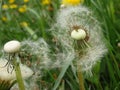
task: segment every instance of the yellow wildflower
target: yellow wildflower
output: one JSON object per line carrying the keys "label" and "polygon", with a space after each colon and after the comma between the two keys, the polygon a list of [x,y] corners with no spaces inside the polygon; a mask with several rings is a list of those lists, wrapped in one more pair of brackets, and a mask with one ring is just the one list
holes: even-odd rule
{"label": "yellow wildflower", "polygon": [[5,10],[9,8],[7,4],[4,4],[3,6],[2,4],[2,8]]}
{"label": "yellow wildflower", "polygon": [[62,0],[62,4],[65,5],[78,5],[84,1],[85,0]]}
{"label": "yellow wildflower", "polygon": [[3,22],[6,22],[7,21],[7,17],[3,16],[2,19]]}
{"label": "yellow wildflower", "polygon": [[14,9],[18,7],[18,5],[16,4],[11,4],[9,7],[12,9]]}
{"label": "yellow wildflower", "polygon": [[23,27],[27,27],[28,25],[28,23],[24,21],[19,24]]}
{"label": "yellow wildflower", "polygon": [[9,0],[10,5],[11,4],[15,2],[15,0]]}
{"label": "yellow wildflower", "polygon": [[21,13],[23,13],[27,11],[27,9],[26,7],[28,6],[24,5],[17,10]]}
{"label": "yellow wildflower", "polygon": [[29,0],[24,0],[24,4],[25,3],[29,2]]}
{"label": "yellow wildflower", "polygon": [[51,2],[50,0],[42,0],[42,4],[44,5],[48,5],[52,3]]}

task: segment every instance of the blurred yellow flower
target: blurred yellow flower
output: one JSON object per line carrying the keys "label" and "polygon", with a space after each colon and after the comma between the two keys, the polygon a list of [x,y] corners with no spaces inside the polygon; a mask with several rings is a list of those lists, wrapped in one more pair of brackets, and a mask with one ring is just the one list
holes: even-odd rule
{"label": "blurred yellow flower", "polygon": [[15,2],[15,0],[9,0],[10,5],[11,4]]}
{"label": "blurred yellow flower", "polygon": [[62,4],[65,5],[78,5],[84,1],[85,0],[62,0]]}
{"label": "blurred yellow flower", "polygon": [[24,21],[19,24],[23,27],[27,27],[28,25],[28,23]]}
{"label": "blurred yellow flower", "polygon": [[23,13],[27,11],[27,7],[28,6],[24,5],[17,10],[21,13]]}
{"label": "blurred yellow flower", "polygon": [[11,4],[9,7],[12,9],[14,9],[18,7],[18,5],[16,4]]}
{"label": "blurred yellow flower", "polygon": [[44,5],[48,5],[51,4],[51,0],[42,0],[42,4]]}
{"label": "blurred yellow flower", "polygon": [[29,2],[29,0],[24,0],[24,4],[25,3]]}
{"label": "blurred yellow flower", "polygon": [[7,17],[3,16],[2,19],[3,22],[6,22],[7,21]]}
{"label": "blurred yellow flower", "polygon": [[3,4],[5,5],[2,5],[2,9],[6,10],[7,9],[9,8],[7,4]]}

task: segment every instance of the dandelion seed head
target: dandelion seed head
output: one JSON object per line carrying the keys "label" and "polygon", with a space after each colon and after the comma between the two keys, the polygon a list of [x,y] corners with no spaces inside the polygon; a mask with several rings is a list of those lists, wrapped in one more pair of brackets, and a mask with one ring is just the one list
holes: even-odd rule
{"label": "dandelion seed head", "polygon": [[[62,54],[64,54],[63,57],[65,54],[64,60],[66,60],[65,57],[66,59],[68,54],[69,56],[71,51],[71,55],[73,55],[73,59],[77,59],[74,61],[76,62],[75,65],[77,64],[79,67],[79,64],[82,68],[82,71],[85,72],[90,71],[97,62],[99,62],[104,55],[107,51],[104,41],[104,40],[101,27],[99,22],[97,20],[92,11],[87,8],[83,6],[76,6],[72,7],[67,7],[60,10],[56,16],[56,23],[53,27],[51,31],[52,31],[53,36],[55,36],[60,44],[62,48],[63,52]],[[85,30],[89,37],[89,39],[85,42],[91,46],[81,49],[79,49],[78,52],[81,51],[83,52],[78,54],[77,54],[76,50],[74,45],[75,45],[73,38],[71,38],[70,33],[68,33],[75,29],[81,29]],[[77,43],[78,47],[81,46],[81,43]],[[78,42],[77,40],[76,42]]]}
{"label": "dandelion seed head", "polygon": [[[51,60],[49,56],[50,51],[49,48],[48,44],[46,43],[44,39],[40,38],[42,39],[36,40],[38,41],[26,40],[22,41],[22,45],[23,49],[22,47],[23,51],[27,51],[28,52],[32,55],[36,56],[39,60],[40,64],[40,68],[48,68],[51,63]],[[36,62],[38,61],[36,60],[34,61],[33,62],[35,67],[37,64]]]}

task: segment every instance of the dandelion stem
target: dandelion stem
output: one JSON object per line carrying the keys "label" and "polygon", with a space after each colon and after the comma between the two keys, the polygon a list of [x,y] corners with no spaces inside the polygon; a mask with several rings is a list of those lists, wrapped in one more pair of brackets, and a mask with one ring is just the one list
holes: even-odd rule
{"label": "dandelion stem", "polygon": [[13,62],[15,70],[17,82],[18,82],[19,90],[25,90],[25,89],[22,77],[20,67],[19,62],[16,62],[18,61],[14,58]]}
{"label": "dandelion stem", "polygon": [[78,74],[78,75],[79,82],[80,90],[85,90],[84,84],[84,80],[83,75],[81,71],[81,66],[79,64],[79,70],[77,74]]}

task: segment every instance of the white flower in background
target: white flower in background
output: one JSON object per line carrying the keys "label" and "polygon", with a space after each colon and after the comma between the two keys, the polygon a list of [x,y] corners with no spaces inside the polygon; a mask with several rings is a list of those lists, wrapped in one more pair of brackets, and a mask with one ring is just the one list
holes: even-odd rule
{"label": "white flower in background", "polygon": [[[5,66],[8,61],[4,59],[0,59],[0,87],[1,85],[0,90],[6,90],[3,88],[7,88],[5,89],[8,90],[9,87],[10,89],[15,82],[16,81],[16,77],[15,72],[12,67],[10,68],[9,69],[9,70],[13,70],[14,71],[10,73],[9,74],[7,70],[8,68],[9,67]],[[27,79],[29,77],[33,75],[33,71],[29,68],[26,66],[22,64],[20,64],[21,72],[23,79]]]}
{"label": "white flower in background", "polygon": [[8,42],[4,45],[4,51],[8,53],[15,53],[19,51],[21,47],[21,45],[19,41],[13,40]]}
{"label": "white flower in background", "polygon": [[[99,23],[96,19],[91,11],[87,8],[83,6],[75,6],[71,7],[67,7],[62,9],[57,13],[56,17],[56,21],[55,25],[51,28],[51,31],[54,36],[60,44],[62,48],[61,48],[63,52],[64,55],[61,56],[65,56],[62,58],[66,58],[67,56],[66,51],[72,55],[74,56],[72,58],[76,59],[76,63],[79,67],[79,64],[82,68],[82,71],[91,71],[91,69],[96,63],[100,61],[101,57],[107,52],[107,50],[105,46],[103,37],[102,32],[102,30]],[[76,56],[73,55],[77,54],[76,55]]]}

